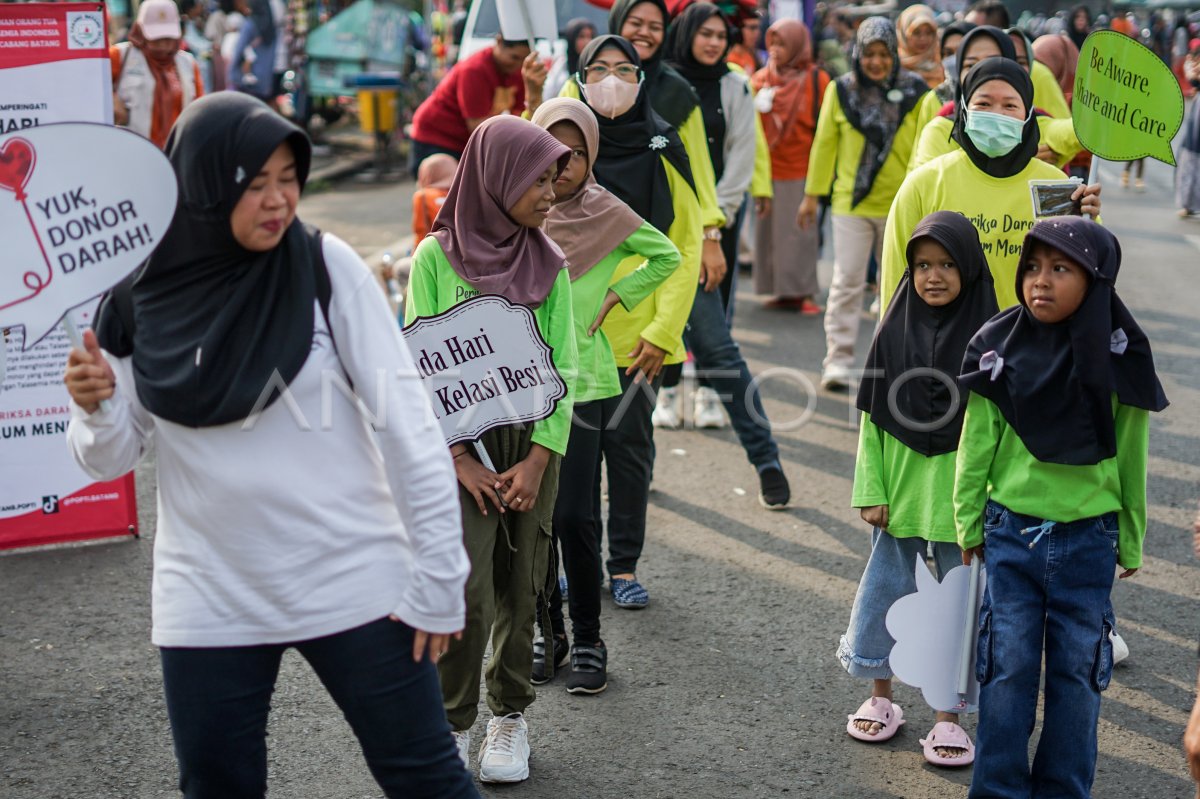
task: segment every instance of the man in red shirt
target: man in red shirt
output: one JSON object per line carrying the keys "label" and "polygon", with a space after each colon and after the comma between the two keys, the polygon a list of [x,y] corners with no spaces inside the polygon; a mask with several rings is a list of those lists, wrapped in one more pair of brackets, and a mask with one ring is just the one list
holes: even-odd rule
{"label": "man in red shirt", "polygon": [[[414,176],[420,163],[425,157],[437,153],[445,153],[460,158],[472,131],[487,118],[506,112],[519,115],[526,109],[527,90],[538,92],[545,79],[545,67],[535,53],[531,53],[527,40],[507,41],[497,34],[493,48],[480,50],[455,65],[428,98],[418,107],[413,120],[410,147],[410,166]],[[536,103],[542,98],[531,98]]]}

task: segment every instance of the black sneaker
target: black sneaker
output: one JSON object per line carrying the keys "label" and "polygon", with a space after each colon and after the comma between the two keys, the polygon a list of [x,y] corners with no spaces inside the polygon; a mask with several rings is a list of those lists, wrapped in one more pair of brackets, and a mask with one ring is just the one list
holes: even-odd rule
{"label": "black sneaker", "polygon": [[759,475],[760,483],[760,492],[759,497],[761,505],[770,510],[781,510],[786,508],[790,500],[790,486],[781,468],[773,465],[762,470]]}
{"label": "black sneaker", "polygon": [[[536,685],[541,685],[552,679],[552,675],[547,675],[547,668],[545,646],[545,639],[539,635],[533,642],[533,662],[531,682]],[[553,636],[554,648],[554,670],[555,674],[567,664],[570,656],[570,648],[565,634]]]}
{"label": "black sneaker", "polygon": [[566,688],[570,694],[597,694],[603,692],[607,687],[606,665],[607,661],[607,649],[601,641],[597,646],[573,644],[570,649],[571,670],[567,678]]}

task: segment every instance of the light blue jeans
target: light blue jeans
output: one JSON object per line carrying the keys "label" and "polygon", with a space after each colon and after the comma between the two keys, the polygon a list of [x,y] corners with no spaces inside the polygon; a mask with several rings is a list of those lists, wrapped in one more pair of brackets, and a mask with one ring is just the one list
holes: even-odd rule
{"label": "light blue jeans", "polygon": [[[916,592],[915,567],[919,556],[924,567],[928,541],[920,537],[897,538],[875,527],[872,533],[872,550],[857,590],[847,631],[842,637],[837,652],[838,659],[851,676],[867,679],[890,679],[893,675],[889,663],[889,656],[895,642],[886,629],[885,621],[888,610],[900,597]],[[933,542],[935,573],[939,582],[950,569],[962,564],[961,551],[955,543]]]}

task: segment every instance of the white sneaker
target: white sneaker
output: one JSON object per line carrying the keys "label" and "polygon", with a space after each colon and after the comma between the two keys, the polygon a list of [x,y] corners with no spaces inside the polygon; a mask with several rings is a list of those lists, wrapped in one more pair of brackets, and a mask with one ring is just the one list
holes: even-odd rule
{"label": "white sneaker", "polygon": [[1129,657],[1130,651],[1128,646],[1122,637],[1114,630],[1110,632],[1110,641],[1112,645],[1112,654],[1114,666]]}
{"label": "white sneaker", "polygon": [[452,732],[458,751],[459,756],[463,763],[465,769],[470,770],[469,751],[471,739],[471,734],[469,730]]}
{"label": "white sneaker", "polygon": [[850,376],[849,370],[844,367],[835,365],[830,365],[823,370],[820,384],[822,389],[834,391],[844,391],[849,388]]}
{"label": "white sneaker", "polygon": [[529,775],[529,762],[528,726],[521,713],[515,713],[499,718],[493,718],[488,722],[486,738],[481,748],[479,758],[479,779],[485,783],[514,783],[526,780]]}
{"label": "white sneaker", "polygon": [[723,428],[728,425],[722,404],[716,392],[708,387],[701,386],[697,389],[694,399],[694,427],[708,429]]}
{"label": "white sneaker", "polygon": [[658,393],[655,407],[652,413],[652,423],[655,428],[678,429],[681,423],[681,416],[680,412],[681,400],[678,386],[670,388],[661,388]]}

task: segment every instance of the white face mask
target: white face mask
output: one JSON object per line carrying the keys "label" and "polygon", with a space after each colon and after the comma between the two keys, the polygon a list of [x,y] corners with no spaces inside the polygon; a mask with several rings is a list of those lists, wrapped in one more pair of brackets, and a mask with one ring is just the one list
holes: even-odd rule
{"label": "white face mask", "polygon": [[640,83],[629,83],[614,75],[609,75],[596,83],[585,84],[580,88],[588,104],[596,113],[613,119],[627,112],[636,101],[640,88]]}

